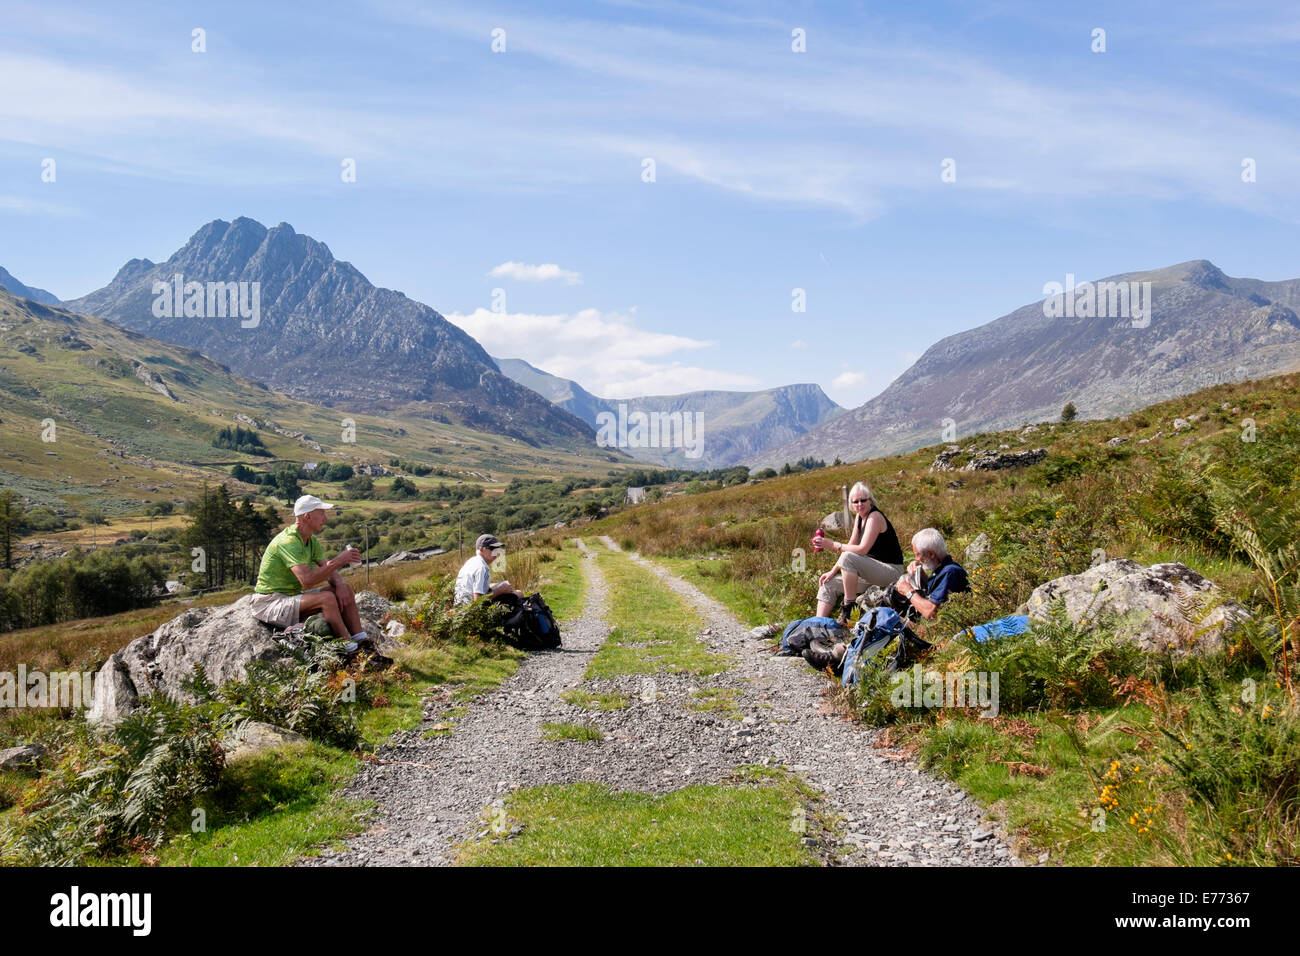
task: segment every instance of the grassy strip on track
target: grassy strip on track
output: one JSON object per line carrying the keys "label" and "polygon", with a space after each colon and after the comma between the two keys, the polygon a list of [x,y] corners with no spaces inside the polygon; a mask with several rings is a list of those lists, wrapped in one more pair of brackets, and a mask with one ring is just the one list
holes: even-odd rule
{"label": "grassy strip on track", "polygon": [[554,555],[554,560],[542,562],[540,566],[541,579],[539,589],[558,622],[575,620],[581,613],[586,594],[586,582],[581,563],[586,559],[572,542],[565,542],[562,550],[544,553]]}
{"label": "grassy strip on track", "polygon": [[469,865],[524,866],[677,866],[817,866],[818,860],[802,840],[810,819],[806,789],[788,774],[766,770],[739,773],[739,781],[722,785],[695,785],[664,794],[619,792],[595,783],[544,786],[518,791],[505,803],[509,824],[523,826],[520,834],[509,839],[471,843],[461,847],[459,862]]}
{"label": "grassy strip on track", "polygon": [[603,545],[596,545],[606,552],[600,560],[609,595],[608,619],[613,629],[587,668],[585,677],[589,679],[627,674],[688,673],[704,676],[720,672],[727,667],[727,658],[710,652],[698,637],[702,624],[699,615],[652,573],[636,565],[626,556],[606,551]]}

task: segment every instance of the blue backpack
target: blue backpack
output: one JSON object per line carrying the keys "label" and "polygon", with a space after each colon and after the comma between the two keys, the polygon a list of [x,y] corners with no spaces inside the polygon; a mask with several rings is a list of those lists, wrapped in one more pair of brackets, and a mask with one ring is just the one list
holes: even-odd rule
{"label": "blue backpack", "polygon": [[780,654],[784,656],[800,656],[813,640],[821,640],[830,644],[848,640],[852,632],[833,618],[827,617],[812,617],[791,622],[782,633]]}
{"label": "blue backpack", "polygon": [[854,629],[854,636],[843,658],[841,681],[844,687],[857,685],[863,667],[891,642],[896,638],[902,639],[904,624],[898,613],[888,607],[875,607],[861,618]]}

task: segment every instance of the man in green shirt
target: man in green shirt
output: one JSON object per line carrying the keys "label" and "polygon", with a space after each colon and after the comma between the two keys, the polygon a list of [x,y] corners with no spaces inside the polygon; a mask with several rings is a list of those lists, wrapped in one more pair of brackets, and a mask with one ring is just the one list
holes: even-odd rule
{"label": "man in green shirt", "polygon": [[251,605],[254,617],[275,627],[289,627],[320,611],[338,639],[348,642],[348,652],[354,651],[360,642],[371,640],[362,628],[353,590],[340,576],[339,570],[361,560],[360,551],[350,546],[333,559],[324,560],[324,550],[317,533],[323,529],[332,506],[311,495],[303,495],[294,505],[295,524],[281,531],[269,544],[263,556]]}

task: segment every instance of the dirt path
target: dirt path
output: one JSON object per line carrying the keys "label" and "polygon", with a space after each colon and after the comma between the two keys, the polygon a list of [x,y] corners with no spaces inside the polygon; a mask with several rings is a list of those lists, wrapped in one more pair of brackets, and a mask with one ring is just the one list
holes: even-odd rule
{"label": "dirt path", "polygon": [[[895,761],[871,745],[877,733],[829,713],[819,694],[826,681],[800,658],[776,658],[763,649],[770,642],[754,639],[726,608],[683,579],[633,553],[629,558],[657,575],[698,610],[705,620],[705,637],[711,649],[735,659],[731,668],[710,681],[742,690],[742,709],[755,719],[745,740],[745,762],[779,764],[797,773],[826,797],[832,811],[845,822],[840,842],[843,863],[855,865],[1014,865],[1014,855],[984,819],[980,806],[956,786],[920,770],[913,761]],[[614,540],[602,536],[601,542],[612,550],[619,550]]]}
{"label": "dirt path", "polygon": [[[605,579],[595,558],[581,542],[588,592],[581,618],[565,625],[563,650],[530,655],[513,677],[471,704],[450,735],[423,737],[444,707],[433,699],[421,728],[397,734],[377,755],[384,763],[366,765],[346,791],[346,796],[374,801],[380,806],[372,830],[304,865],[448,865],[454,844],[488,834],[491,805],[515,788],[554,783],[601,782],[617,789],[659,792],[725,780],[741,765],[784,766],[807,781],[825,797],[823,809],[840,821],[835,833],[819,831],[815,850],[828,862],[868,865],[1004,865],[1016,862],[1006,846],[983,821],[980,808],[957,788],[870,747],[875,734],[826,712],[819,693],[825,680],[799,659],[774,658],[725,609],[685,581],[634,555],[629,556],[696,607],[706,622],[700,639],[733,661],[725,672],[705,678],[666,674],[583,681],[584,670],[610,630],[604,620]],[[626,709],[589,711],[560,700],[564,690],[578,686],[594,692],[619,691],[629,698]],[[542,722],[591,722],[606,735],[598,742],[552,742],[542,739]],[[692,690],[734,688],[737,714],[698,712],[684,706]],[[610,538],[600,539],[612,552],[620,549]]]}

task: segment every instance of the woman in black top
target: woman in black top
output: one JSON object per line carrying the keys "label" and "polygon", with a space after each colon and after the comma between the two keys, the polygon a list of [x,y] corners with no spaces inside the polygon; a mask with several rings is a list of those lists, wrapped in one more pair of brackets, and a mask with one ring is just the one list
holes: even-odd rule
{"label": "woman in black top", "polygon": [[869,487],[864,482],[857,482],[850,492],[850,509],[855,516],[851,535],[847,544],[822,537],[821,546],[841,553],[835,566],[819,578],[817,615],[828,616],[842,597],[845,606],[840,619],[847,620],[849,607],[867,585],[890,587],[904,571],[904,559],[900,543],[891,522],[878,508]]}

